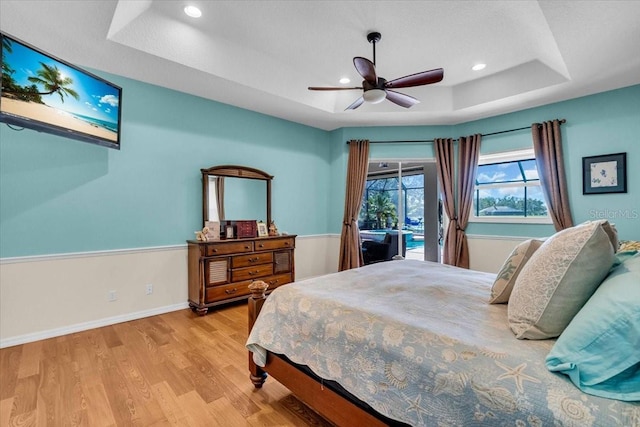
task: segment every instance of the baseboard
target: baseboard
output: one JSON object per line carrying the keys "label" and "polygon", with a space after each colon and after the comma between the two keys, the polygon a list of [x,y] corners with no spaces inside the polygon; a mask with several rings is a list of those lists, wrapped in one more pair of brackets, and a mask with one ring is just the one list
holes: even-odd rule
{"label": "baseboard", "polygon": [[115,324],[157,315],[188,308],[188,303],[184,302],[167,306],[105,318],[92,321],[39,332],[14,337],[7,339],[0,339],[0,348],[8,347],[60,336]]}

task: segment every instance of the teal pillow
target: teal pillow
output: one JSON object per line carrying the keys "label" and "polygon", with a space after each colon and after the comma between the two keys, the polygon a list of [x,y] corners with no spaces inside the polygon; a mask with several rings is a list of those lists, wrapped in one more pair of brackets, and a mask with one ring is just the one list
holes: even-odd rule
{"label": "teal pillow", "polygon": [[586,393],[608,398],[627,401],[640,401],[640,253],[633,254],[625,254],[619,265],[615,267],[559,337],[546,358],[546,365],[549,370],[567,375],[576,386]]}
{"label": "teal pillow", "polygon": [[617,252],[615,255],[614,262],[610,272],[612,272],[615,268],[628,259],[633,257],[639,252],[636,250],[627,250],[625,251]]}

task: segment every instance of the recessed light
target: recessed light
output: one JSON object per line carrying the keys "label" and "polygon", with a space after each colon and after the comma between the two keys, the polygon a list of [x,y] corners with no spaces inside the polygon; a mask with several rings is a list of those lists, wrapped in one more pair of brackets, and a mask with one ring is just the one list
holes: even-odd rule
{"label": "recessed light", "polygon": [[193,18],[197,18],[201,17],[202,13],[200,9],[195,6],[189,5],[191,6],[186,6],[184,9],[185,14]]}
{"label": "recessed light", "polygon": [[339,80],[339,81],[341,84],[345,84],[350,83],[350,79],[346,77],[344,77]]}
{"label": "recessed light", "polygon": [[475,64],[472,68],[472,70],[477,71],[483,70],[486,66],[486,64],[482,63],[477,63],[479,64]]}

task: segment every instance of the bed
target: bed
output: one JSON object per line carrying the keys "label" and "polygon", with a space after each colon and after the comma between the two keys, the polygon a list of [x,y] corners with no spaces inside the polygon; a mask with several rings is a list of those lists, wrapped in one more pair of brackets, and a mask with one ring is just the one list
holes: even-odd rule
{"label": "bed", "polygon": [[520,340],[510,329],[506,304],[487,304],[496,275],[422,261],[400,260],[371,265],[298,282],[277,289],[265,300],[263,289],[255,288],[249,302],[249,365],[254,386],[261,387],[268,373],[326,418],[338,425],[401,425],[424,426],[454,425],[525,426],[640,426],[640,402],[609,399],[584,393],[564,375],[550,372],[544,362],[556,339]]}

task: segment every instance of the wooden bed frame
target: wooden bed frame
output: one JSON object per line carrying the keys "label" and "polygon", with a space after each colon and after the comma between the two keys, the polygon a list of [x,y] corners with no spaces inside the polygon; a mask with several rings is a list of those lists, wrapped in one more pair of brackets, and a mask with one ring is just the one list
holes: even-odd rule
{"label": "wooden bed frame", "polygon": [[[264,368],[257,366],[253,360],[253,353],[249,352],[249,362],[250,378],[256,388],[261,388],[269,374],[287,388],[299,399],[326,419],[338,426],[352,426],[356,425],[377,426],[383,427],[391,424],[404,425],[384,417],[370,408],[366,408],[364,403],[359,404],[334,387],[318,378],[312,376],[291,362],[276,354],[268,353],[267,362]],[[254,282],[249,287],[251,294],[248,299],[249,332],[251,330],[266,299],[267,284],[263,282]]]}

